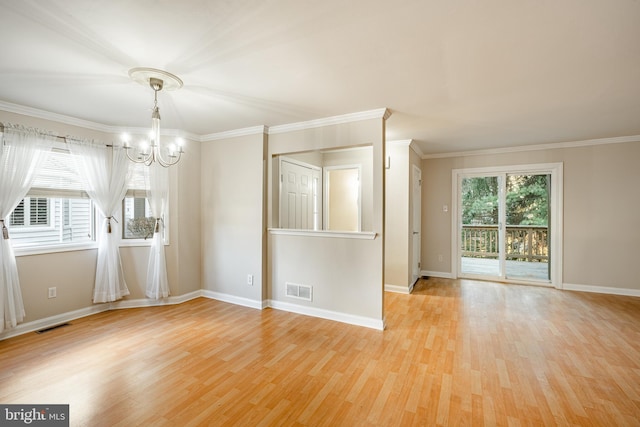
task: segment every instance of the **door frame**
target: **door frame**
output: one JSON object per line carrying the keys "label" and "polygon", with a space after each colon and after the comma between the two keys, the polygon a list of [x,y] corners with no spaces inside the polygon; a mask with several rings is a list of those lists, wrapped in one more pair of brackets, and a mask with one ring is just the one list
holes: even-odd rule
{"label": "door frame", "polygon": [[[411,274],[412,278],[411,283],[412,287],[419,278],[422,276],[421,264],[422,228],[421,218],[422,214],[422,170],[416,165],[412,163],[411,188],[411,236]],[[417,254],[415,253],[416,249],[415,241],[416,237],[416,232],[418,241],[417,248]],[[418,180],[417,188],[413,187],[416,185],[416,173]],[[418,194],[418,200],[414,197]],[[417,266],[414,263],[417,258]],[[417,275],[415,274],[416,266],[417,268]],[[418,227],[416,231],[416,223]]]}
{"label": "door frame", "polygon": [[506,279],[496,278],[491,280],[503,281],[509,283],[529,284],[554,287],[562,290],[563,282],[563,166],[563,162],[554,163],[515,165],[491,167],[456,169],[452,169],[452,198],[451,221],[452,226],[451,235],[451,262],[452,278],[459,278],[461,253],[460,242],[460,232],[462,224],[460,223],[461,201],[459,190],[462,178],[468,175],[478,175],[483,176],[506,174],[551,174],[550,203],[549,221],[550,225],[550,242],[549,246],[550,256],[550,283],[517,279]]}

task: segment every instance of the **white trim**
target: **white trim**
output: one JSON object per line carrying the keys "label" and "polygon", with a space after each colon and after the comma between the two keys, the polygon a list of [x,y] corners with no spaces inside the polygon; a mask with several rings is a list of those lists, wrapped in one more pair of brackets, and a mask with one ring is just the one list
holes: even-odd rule
{"label": "white trim", "polygon": [[[550,252],[552,257],[551,262],[551,285],[557,288],[561,288],[563,275],[563,214],[564,210],[563,203],[563,162],[555,163],[533,164],[523,164],[502,166],[458,169],[452,169],[451,182],[452,189],[451,230],[451,260],[452,278],[458,278],[460,273],[459,269],[460,257],[458,252],[459,230],[458,221],[461,201],[458,193],[459,181],[465,175],[473,176],[482,175],[530,173],[548,173],[552,176],[551,193],[551,211],[549,215],[551,234]],[[518,279],[512,280],[508,278],[507,283],[522,283]],[[538,285],[547,286],[544,282],[533,282]],[[490,280],[496,280],[505,281],[501,278],[490,278]]]}
{"label": "white trim", "polygon": [[200,142],[204,142],[220,140],[250,135],[263,134],[268,134],[268,127],[263,125],[259,126],[249,127],[240,129],[220,132],[203,135],[199,137]]}
{"label": "white trim", "polygon": [[450,272],[448,272],[430,271],[424,270],[420,272],[422,276],[433,277],[439,278],[454,279],[454,275]]}
{"label": "white trim", "polygon": [[93,130],[108,133],[114,132],[114,127],[69,116],[50,112],[43,110],[2,101],[0,101],[0,109],[9,112],[47,120],[49,120]]}
{"label": "white trim", "polygon": [[280,235],[301,236],[314,237],[337,238],[354,239],[371,240],[376,239],[377,233],[373,232],[344,232],[340,231],[318,230],[286,229],[269,228],[268,232],[273,235]]}
{"label": "white trim", "polygon": [[[0,101],[0,109],[7,112],[48,120],[101,132],[115,134],[128,133],[145,135],[149,133],[149,128],[135,127],[122,127],[106,125],[69,116],[50,112],[43,110],[2,101]],[[200,141],[201,137],[192,133],[176,129],[161,129],[161,135],[170,136],[179,136],[196,141]]]}
{"label": "white trim", "polygon": [[564,283],[561,289],[567,291],[574,291],[596,293],[614,295],[629,296],[636,297],[640,297],[640,289],[620,288],[601,286],[573,284]]}
{"label": "white trim", "polygon": [[412,290],[413,286],[414,285],[408,286],[401,286],[397,285],[385,284],[384,287],[384,291],[389,292],[404,294],[410,294]]}
{"label": "white trim", "polygon": [[407,139],[403,140],[394,140],[386,141],[387,144],[405,146],[409,146],[413,143],[413,139]]}
{"label": "white trim", "polygon": [[95,241],[90,241],[92,242],[71,244],[63,245],[65,244],[46,246],[42,245],[38,246],[31,246],[15,247],[14,252],[16,257],[36,255],[55,253],[91,250],[98,250],[98,243]]}
{"label": "white trim", "polygon": [[96,305],[52,316],[45,318],[19,324],[14,328],[4,330],[0,335],[0,341],[9,338],[59,325],[76,319],[103,312],[109,310],[109,304],[103,304],[101,305]]}
{"label": "white trim", "polygon": [[424,158],[425,154],[424,153],[419,146],[417,142],[414,141],[413,140],[409,146],[421,159]]}
{"label": "white trim", "polygon": [[264,301],[255,300],[215,291],[207,290],[202,290],[202,296],[207,298],[250,308],[263,310],[265,307]]}
{"label": "white trim", "polygon": [[412,149],[421,159],[426,157],[425,156],[425,155],[421,149],[416,141],[412,139],[409,139],[405,140],[401,140],[387,141],[387,144],[400,145],[405,145]]}
{"label": "white trim", "polygon": [[177,296],[169,296],[169,297],[156,300],[152,299],[123,299],[109,303],[109,309],[121,309],[138,308],[160,306],[180,304],[193,299],[204,296],[203,295],[201,290],[197,290],[189,293]]}
{"label": "white trim", "polygon": [[166,305],[179,304],[202,296],[202,291],[198,290],[184,295],[158,300],[145,299],[125,300],[125,299],[109,303],[94,304],[88,307],[20,324],[13,328],[4,330],[0,335],[0,341],[9,338],[62,324],[76,319],[111,310],[119,309],[145,307]]}
{"label": "white trim", "polygon": [[392,113],[386,108],[382,108],[380,109],[372,110],[329,117],[301,122],[279,125],[268,127],[268,135],[316,128],[326,126],[335,125],[359,121],[363,120],[381,118],[386,120]]}
{"label": "white trim", "polygon": [[268,304],[271,308],[303,315],[311,316],[353,325],[366,327],[379,330],[385,330],[385,323],[384,319],[377,319],[360,316],[311,307],[274,300],[269,300]]}
{"label": "white trim", "polygon": [[452,152],[422,155],[422,159],[434,159],[482,155],[491,155],[544,150],[573,148],[586,147],[600,145],[634,142],[640,142],[640,135],[629,135],[631,136],[612,137],[606,138],[572,141],[553,143],[530,145],[506,147],[502,148],[473,150],[469,151]]}

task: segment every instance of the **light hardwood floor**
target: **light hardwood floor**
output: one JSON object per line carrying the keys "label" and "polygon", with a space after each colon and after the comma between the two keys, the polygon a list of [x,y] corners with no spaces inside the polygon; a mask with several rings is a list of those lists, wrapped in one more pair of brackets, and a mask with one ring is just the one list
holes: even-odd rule
{"label": "light hardwood floor", "polygon": [[524,426],[531,425],[640,426],[640,298],[579,293],[475,281],[432,279],[419,281],[412,295],[385,293],[387,329],[383,332],[269,309],[260,311],[202,298],[179,305],[107,312],[74,321],[71,325],[39,335],[32,333],[0,342],[0,403],[70,403],[71,426],[181,426],[204,425],[264,426],[277,425],[350,426],[475,425]]}

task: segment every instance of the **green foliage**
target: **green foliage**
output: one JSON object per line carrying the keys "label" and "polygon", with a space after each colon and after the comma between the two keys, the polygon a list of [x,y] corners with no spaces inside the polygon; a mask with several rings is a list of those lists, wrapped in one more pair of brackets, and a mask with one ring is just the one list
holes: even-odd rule
{"label": "green foliage", "polygon": [[498,181],[497,177],[479,177],[475,178],[465,178],[462,182],[462,205],[463,209],[462,218],[463,224],[472,225],[486,225],[498,223]]}
{"label": "green foliage", "polygon": [[548,184],[546,175],[520,175],[518,176],[509,176],[507,182],[507,195],[506,199],[507,215],[507,225],[537,225],[544,226],[548,225]]}
{"label": "green foliage", "polygon": [[[508,225],[539,225],[544,226],[548,225],[548,184],[546,175],[508,175],[506,186],[506,216]],[[477,177],[462,179],[462,220],[464,225],[489,225],[498,224],[499,218],[498,202],[499,184],[497,177]]]}

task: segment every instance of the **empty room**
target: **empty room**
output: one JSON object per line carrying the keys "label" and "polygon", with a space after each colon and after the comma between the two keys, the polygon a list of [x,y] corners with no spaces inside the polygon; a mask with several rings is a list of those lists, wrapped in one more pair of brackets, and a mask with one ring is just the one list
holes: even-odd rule
{"label": "empty room", "polygon": [[346,2],[145,0],[127,2],[0,0],[0,137],[0,311],[0,424],[80,426],[615,426],[640,426],[640,226],[640,1],[502,1]]}

